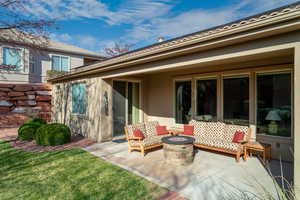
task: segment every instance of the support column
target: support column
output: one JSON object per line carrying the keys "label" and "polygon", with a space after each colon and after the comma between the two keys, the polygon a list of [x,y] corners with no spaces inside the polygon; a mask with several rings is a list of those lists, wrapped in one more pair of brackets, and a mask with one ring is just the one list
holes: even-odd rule
{"label": "support column", "polygon": [[298,199],[300,199],[300,43],[296,45],[294,53],[294,103],[294,109],[293,113],[294,117],[294,135],[293,133],[294,141],[294,178],[296,197]]}
{"label": "support column", "polygon": [[101,142],[108,141],[112,140],[113,136],[113,121],[112,114],[113,116],[112,109],[113,101],[112,97],[113,93],[112,84],[112,80],[101,80],[101,99],[100,104],[101,108],[100,121],[100,137],[99,139]]}

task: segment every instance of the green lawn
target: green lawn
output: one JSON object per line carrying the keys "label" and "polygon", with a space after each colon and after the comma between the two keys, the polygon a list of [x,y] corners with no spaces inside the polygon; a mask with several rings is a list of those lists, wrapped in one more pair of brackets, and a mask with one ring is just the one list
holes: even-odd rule
{"label": "green lawn", "polygon": [[26,152],[14,149],[6,142],[0,142],[0,200],[13,199],[57,199],[61,200],[74,199],[115,199],[119,200],[132,199],[155,199],[165,193],[166,189],[160,187],[150,182],[127,171],[106,162],[80,149],[66,150],[62,151],[35,153]]}

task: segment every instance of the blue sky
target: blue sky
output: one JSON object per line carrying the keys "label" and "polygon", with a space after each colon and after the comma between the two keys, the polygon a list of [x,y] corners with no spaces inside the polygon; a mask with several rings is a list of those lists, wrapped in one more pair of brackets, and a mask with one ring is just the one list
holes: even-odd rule
{"label": "blue sky", "polygon": [[103,48],[111,46],[115,42],[119,42],[135,44],[133,48],[137,48],[152,44],[156,42],[158,37],[164,37],[168,39],[208,28],[242,18],[281,6],[296,2],[296,0],[122,0],[38,0],[29,0],[30,3],[27,8],[28,12],[33,16],[53,19],[57,20],[58,30],[51,30],[51,38],[63,42],[78,46],[93,51],[102,53]]}

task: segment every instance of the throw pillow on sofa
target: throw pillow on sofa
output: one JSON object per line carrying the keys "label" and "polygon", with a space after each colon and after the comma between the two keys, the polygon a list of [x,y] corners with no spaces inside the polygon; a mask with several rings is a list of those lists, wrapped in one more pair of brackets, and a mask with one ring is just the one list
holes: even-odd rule
{"label": "throw pillow on sofa", "polygon": [[166,135],[170,132],[168,132],[166,126],[156,126],[157,135],[159,136],[162,135]]}
{"label": "throw pillow on sofa", "polygon": [[238,143],[244,140],[245,133],[241,131],[236,131],[233,138],[232,142],[234,143]]}
{"label": "throw pillow on sofa", "polygon": [[183,134],[189,136],[194,136],[194,126],[190,125],[184,125],[184,130]]}
{"label": "throw pillow on sofa", "polygon": [[141,130],[138,129],[133,131],[133,135],[136,137],[138,137],[142,139],[146,138],[145,137]]}

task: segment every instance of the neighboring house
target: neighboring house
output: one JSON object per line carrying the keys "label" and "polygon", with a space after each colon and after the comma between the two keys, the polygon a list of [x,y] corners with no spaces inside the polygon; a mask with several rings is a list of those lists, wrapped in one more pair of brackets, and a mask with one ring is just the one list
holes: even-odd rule
{"label": "neighboring house", "polygon": [[[176,126],[181,126],[193,118],[201,120],[217,119],[238,123],[249,124],[252,130],[252,138],[272,145],[272,157],[294,162],[294,179],[296,186],[300,186],[300,13],[300,2],[289,6],[280,8],[231,23],[159,43],[93,64],[79,68],[67,74],[52,78],[48,81],[53,84],[53,117],[54,121],[65,123],[71,126],[73,132],[92,138],[100,142],[111,140],[115,137],[124,135],[123,127],[127,124],[156,120],[161,124],[169,127]],[[300,194],[297,190],[298,199]]]}
{"label": "neighboring house", "polygon": [[101,55],[93,52],[74,46],[66,44],[51,40],[50,39],[48,45],[42,50],[34,49],[27,46],[4,42],[0,42],[0,83],[7,83],[11,82],[18,83],[41,83],[45,82],[46,75],[48,70],[65,71],[70,71],[70,70],[80,66],[90,64],[96,61],[99,61],[105,58]]}

